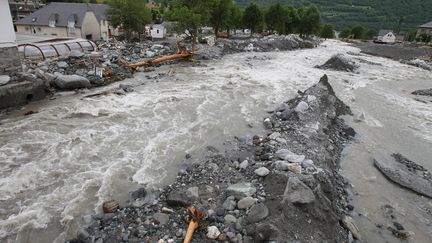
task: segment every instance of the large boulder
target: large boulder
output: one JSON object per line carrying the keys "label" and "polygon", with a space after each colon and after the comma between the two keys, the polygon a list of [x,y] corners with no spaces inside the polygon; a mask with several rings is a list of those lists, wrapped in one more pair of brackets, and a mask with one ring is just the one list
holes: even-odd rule
{"label": "large boulder", "polygon": [[78,89],[83,88],[87,88],[91,87],[91,83],[90,82],[87,78],[77,75],[68,75],[56,74],[56,77],[54,81],[55,86],[59,88],[59,89],[68,90]]}
{"label": "large boulder", "polygon": [[312,190],[297,177],[290,177],[288,180],[283,197],[282,203],[286,203],[287,202],[295,204],[307,204],[311,203],[315,200],[315,196]]}
{"label": "large boulder", "polygon": [[246,183],[242,182],[242,183],[233,184],[228,187],[226,191],[228,196],[233,196],[238,200],[239,200],[245,197],[252,196],[256,193],[256,188],[250,183]]}
{"label": "large boulder", "polygon": [[353,72],[359,67],[356,63],[345,56],[341,54],[339,54],[331,57],[327,62],[320,66],[316,66],[317,68],[324,69],[330,69],[338,71]]}

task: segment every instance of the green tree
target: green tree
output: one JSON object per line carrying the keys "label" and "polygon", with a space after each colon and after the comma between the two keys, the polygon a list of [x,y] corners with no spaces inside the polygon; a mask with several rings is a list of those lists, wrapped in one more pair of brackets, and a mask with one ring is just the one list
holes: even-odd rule
{"label": "green tree", "polygon": [[278,4],[271,5],[268,9],[265,14],[265,22],[267,26],[267,29],[271,31],[271,32],[276,31],[280,34],[285,34],[286,32],[286,25],[289,21],[288,18],[290,17],[288,12],[286,8],[284,8],[280,3],[276,3]]}
{"label": "green tree", "polygon": [[251,32],[251,36],[260,28],[263,23],[263,14],[256,4],[252,3],[245,10],[243,17],[243,22],[246,28],[250,29]]}
{"label": "green tree", "polygon": [[243,28],[243,25],[242,21],[243,15],[242,9],[241,9],[235,4],[231,7],[230,11],[230,15],[228,19],[227,27],[228,33],[229,34],[231,29]]}
{"label": "green tree", "polygon": [[363,36],[365,40],[366,39],[369,40],[373,39],[374,36],[376,36],[376,31],[371,29],[369,29],[369,30],[365,32]]}
{"label": "green tree", "polygon": [[351,34],[351,29],[347,28],[346,28],[342,30],[339,35],[339,38],[348,38]]}
{"label": "green tree", "polygon": [[362,39],[364,34],[364,28],[361,26],[357,26],[355,27],[351,30],[351,34],[354,35],[354,39]]}
{"label": "green tree", "polygon": [[233,0],[216,0],[216,1],[211,12],[211,14],[210,21],[214,30],[216,38],[218,37],[218,34],[221,28],[227,28],[229,24],[229,19],[234,16],[231,16],[231,11],[234,5],[234,4]]}
{"label": "green tree", "polygon": [[334,30],[332,25],[330,24],[325,24],[322,29],[320,35],[321,38],[326,38],[324,39],[330,38],[334,38]]}
{"label": "green tree", "polygon": [[417,30],[411,30],[407,33],[406,37],[409,42],[411,42],[415,41],[417,33]]}
{"label": "green tree", "polygon": [[195,44],[200,30],[203,26],[209,24],[211,16],[211,10],[215,4],[215,0],[173,0],[170,6],[170,10],[166,14],[166,16],[169,20],[176,21],[176,29],[179,34],[184,33],[188,34],[192,40]]}
{"label": "green tree", "polygon": [[286,33],[284,34],[290,33],[294,33],[297,28],[298,30],[299,20],[299,16],[297,11],[298,10],[291,6],[286,6],[285,8],[288,16],[286,20],[287,21],[285,24],[285,29]]}
{"label": "green tree", "polygon": [[319,33],[321,25],[321,17],[319,12],[317,8],[313,6],[310,7],[302,8],[298,10],[299,18],[299,24],[298,28],[299,32],[302,37],[307,37],[310,35]]}
{"label": "green tree", "polygon": [[111,0],[107,3],[109,4],[109,9],[107,10],[107,14],[110,18],[111,24],[115,27],[120,27],[124,29],[126,33],[128,39],[130,39],[132,32],[143,33],[145,25],[151,22],[151,15],[150,11],[146,6],[146,0]]}

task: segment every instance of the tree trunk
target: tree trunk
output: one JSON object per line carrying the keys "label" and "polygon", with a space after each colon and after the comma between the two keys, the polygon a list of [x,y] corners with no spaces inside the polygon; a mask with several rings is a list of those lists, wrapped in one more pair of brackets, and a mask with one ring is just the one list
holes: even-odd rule
{"label": "tree trunk", "polygon": [[219,26],[215,26],[214,28],[215,34],[215,39],[219,38],[218,37],[219,30]]}

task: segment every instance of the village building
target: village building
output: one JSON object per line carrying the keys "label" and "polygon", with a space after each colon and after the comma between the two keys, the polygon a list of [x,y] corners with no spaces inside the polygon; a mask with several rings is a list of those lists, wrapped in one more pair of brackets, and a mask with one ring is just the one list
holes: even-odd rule
{"label": "village building", "polygon": [[425,24],[421,25],[418,27],[417,36],[419,36],[423,34],[429,35],[432,36],[432,21],[430,22],[429,22]]}
{"label": "village building", "polygon": [[8,0],[0,0],[0,30],[2,31],[0,37],[0,75],[7,74],[11,72],[17,71],[21,70],[21,63],[16,42],[16,38],[15,33],[13,26],[11,13],[9,7]]}
{"label": "village building", "polygon": [[396,41],[396,36],[393,32],[392,30],[380,30],[378,34],[377,41],[383,43],[395,43]]}
{"label": "village building", "polygon": [[113,33],[113,28],[109,26],[109,23],[106,17],[106,11],[109,5],[101,4],[75,3],[68,3],[54,2],[47,5],[22,19],[18,20],[16,23],[17,33],[36,35],[59,37],[80,38],[84,38],[92,40],[108,39]]}
{"label": "village building", "polygon": [[152,38],[153,39],[162,39],[166,37],[167,31],[167,30],[163,24],[153,24],[151,25],[146,25],[146,34],[147,36]]}

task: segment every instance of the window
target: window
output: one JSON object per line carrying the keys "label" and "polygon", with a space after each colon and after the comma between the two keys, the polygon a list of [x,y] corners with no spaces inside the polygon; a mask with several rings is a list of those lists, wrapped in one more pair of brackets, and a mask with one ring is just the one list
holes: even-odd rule
{"label": "window", "polygon": [[159,28],[157,31],[157,34],[159,34]]}
{"label": "window", "polygon": [[68,21],[68,32],[72,34],[74,34],[76,32],[75,25],[75,21]]}
{"label": "window", "polygon": [[37,29],[38,32],[41,32],[43,30],[41,29],[43,28],[39,27]]}

